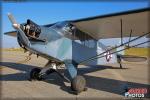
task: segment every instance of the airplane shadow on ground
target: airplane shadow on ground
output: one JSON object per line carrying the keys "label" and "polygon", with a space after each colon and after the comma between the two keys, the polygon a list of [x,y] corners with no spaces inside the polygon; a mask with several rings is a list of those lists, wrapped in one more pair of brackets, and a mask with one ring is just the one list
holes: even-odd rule
{"label": "airplane shadow on ground", "polygon": [[[124,92],[126,87],[139,88],[149,88],[150,86],[150,85],[138,83],[132,82],[123,81],[112,79],[111,79],[100,77],[85,75],[83,74],[94,72],[100,70],[104,70],[109,68],[110,69],[118,69],[122,70],[122,69],[114,67],[108,66],[95,66],[91,68],[79,68],[78,73],[79,71],[79,74],[84,76],[86,79],[87,83],[87,87],[90,88],[102,91],[113,93],[120,95],[123,95]],[[15,63],[9,62],[0,62],[0,65],[3,66],[17,70],[21,71],[21,72],[13,74],[11,74],[1,75],[0,81],[27,81],[29,78],[29,74],[32,68],[38,67],[36,66],[28,65]],[[64,80],[59,76],[55,73],[51,73],[53,74],[48,75],[46,79],[44,80],[43,81],[60,86],[60,89],[69,93],[74,94],[71,91],[70,87],[68,87],[64,84]],[[125,69],[127,69],[126,67]]]}

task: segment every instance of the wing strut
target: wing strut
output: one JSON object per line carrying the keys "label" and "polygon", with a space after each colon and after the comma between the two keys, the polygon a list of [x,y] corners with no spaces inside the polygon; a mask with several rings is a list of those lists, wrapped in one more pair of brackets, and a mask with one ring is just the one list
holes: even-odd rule
{"label": "wing strut", "polygon": [[123,43],[123,34],[122,23],[122,19],[120,19],[121,29],[121,46]]}
{"label": "wing strut", "polygon": [[[115,53],[123,51],[132,47],[136,47],[140,45],[142,45],[146,43],[150,42],[150,40],[143,42],[129,47],[127,47],[118,51],[116,51],[109,54],[115,54]],[[105,56],[100,56],[95,59],[101,58],[106,56],[104,55]]]}
{"label": "wing strut", "polygon": [[[92,60],[96,59],[100,57],[101,58],[100,56],[106,53],[112,51],[110,50],[115,50],[115,49],[130,43],[143,37],[148,35],[149,33],[150,35],[150,32],[146,33],[138,37],[131,40],[130,41],[120,45],[114,48],[112,48],[101,53],[95,56],[89,58],[80,62],[79,64],[84,64],[82,63],[88,62]],[[115,52],[116,53],[122,51],[126,49],[128,49],[135,46],[135,47],[146,43],[149,42],[150,42],[150,41],[147,41],[142,43],[129,47],[126,48]],[[105,57],[104,55],[103,57]]]}
{"label": "wing strut", "polygon": [[131,28],[129,39],[128,47],[129,47],[129,43],[130,43],[132,33],[132,29]]}

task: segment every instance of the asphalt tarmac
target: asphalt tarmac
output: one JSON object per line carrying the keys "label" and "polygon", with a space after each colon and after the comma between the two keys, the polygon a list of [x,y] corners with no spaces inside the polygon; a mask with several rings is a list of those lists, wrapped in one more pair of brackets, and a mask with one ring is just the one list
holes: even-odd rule
{"label": "asphalt tarmac", "polygon": [[[124,93],[126,88],[148,88],[150,85],[148,79],[148,72],[149,68],[148,63],[150,61],[142,62],[135,62],[137,63],[129,62],[123,62],[123,69],[119,69],[119,64],[111,64],[95,66],[88,66],[80,65],[79,68],[78,72],[86,78],[88,90],[77,95],[76,95],[71,91],[70,87],[70,83],[67,82],[58,75],[55,73],[52,74],[47,76],[45,80],[41,81],[29,81],[29,74],[32,68],[39,67],[43,67],[47,62],[47,60],[43,58],[39,57],[37,59],[36,55],[31,55],[31,57],[28,57],[28,53],[24,53],[21,51],[2,51],[0,67],[0,71],[1,71],[0,75],[1,89],[1,99],[63,99],[73,99],[77,100],[84,99],[100,99],[104,98],[113,99],[118,98],[122,99],[126,99],[126,97],[124,97]],[[60,67],[61,72],[65,72],[62,67],[61,69]]]}

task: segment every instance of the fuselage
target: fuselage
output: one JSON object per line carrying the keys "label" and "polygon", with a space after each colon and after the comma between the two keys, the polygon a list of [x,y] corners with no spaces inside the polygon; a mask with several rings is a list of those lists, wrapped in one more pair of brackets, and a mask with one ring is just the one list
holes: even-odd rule
{"label": "fuselage", "polygon": [[[84,60],[91,57],[103,52],[104,52],[104,49],[99,46],[99,42],[86,33],[85,33],[81,31],[69,22],[65,21],[66,22],[59,22],[49,27],[41,26],[40,27],[40,34],[36,38],[41,40],[45,40],[45,42],[39,41],[32,41],[34,40],[30,39],[30,46],[24,46],[31,52],[37,54],[50,60],[54,60],[62,62],[64,62],[67,60],[71,60],[77,63],[79,63]],[[94,65],[106,63],[107,62],[105,58],[100,58],[102,59],[96,59],[92,61],[85,63],[89,65]],[[114,57],[113,55],[113,59],[116,59],[115,55]],[[109,62],[113,62],[116,60],[113,60]],[[19,41],[21,42],[21,38]],[[23,44],[22,42],[21,44]]]}

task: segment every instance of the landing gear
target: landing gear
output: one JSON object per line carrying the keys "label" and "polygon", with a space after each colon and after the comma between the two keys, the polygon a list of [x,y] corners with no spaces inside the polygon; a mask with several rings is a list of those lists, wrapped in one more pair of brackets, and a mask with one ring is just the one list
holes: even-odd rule
{"label": "landing gear", "polygon": [[70,79],[67,79],[69,78],[59,72],[54,64],[53,64],[49,61],[43,69],[37,68],[32,69],[30,73],[30,80],[43,80],[44,78],[44,76],[48,75],[55,72],[56,73],[60,76],[66,80],[71,83],[71,89],[73,90],[72,92],[77,95],[79,95],[77,94],[83,91],[86,91],[87,90],[86,85],[86,81],[84,77],[79,75],[77,75],[77,69],[76,65],[75,65],[71,63],[66,63],[66,67],[70,75]]}
{"label": "landing gear", "polygon": [[86,85],[86,81],[84,77],[82,76],[77,76],[72,80],[71,85],[71,89],[77,93],[75,94],[81,93],[79,92],[86,91],[87,90]]}
{"label": "landing gear", "polygon": [[30,80],[43,80],[45,78],[43,77],[52,73],[57,72],[55,69],[51,69],[51,68],[44,70],[46,69],[34,68],[33,68],[30,73]]}
{"label": "landing gear", "polygon": [[[43,80],[44,78],[44,76],[48,75],[54,72],[56,72],[56,65],[54,64],[50,61],[48,61],[48,63],[44,66],[45,67],[41,69],[39,68],[33,68],[30,73],[30,80]],[[54,70],[54,68],[55,68],[55,69]]]}
{"label": "landing gear", "polygon": [[117,55],[117,62],[119,63],[120,67],[121,70],[123,68],[121,63],[121,59],[122,59],[121,55]]}
{"label": "landing gear", "polygon": [[120,61],[119,66],[120,64],[120,69],[122,69],[122,65]]}
{"label": "landing gear", "polygon": [[38,68],[33,68],[30,73],[30,80],[29,78],[30,82],[32,80],[44,80],[46,75],[48,75],[55,72],[56,73],[61,77],[65,79],[66,81],[70,82],[70,80],[58,71],[55,69],[53,68],[57,66],[52,67],[54,66],[46,66],[46,67],[42,69]]}
{"label": "landing gear", "polygon": [[30,80],[42,80],[42,78],[39,74],[41,70],[40,68],[33,68],[30,73]]}
{"label": "landing gear", "polygon": [[77,95],[79,95],[77,94],[83,91],[86,91],[87,90],[86,85],[86,81],[84,77],[77,74],[77,66],[78,64],[72,61],[69,60],[65,62],[65,65],[69,73],[71,82],[71,86],[72,92]]}

